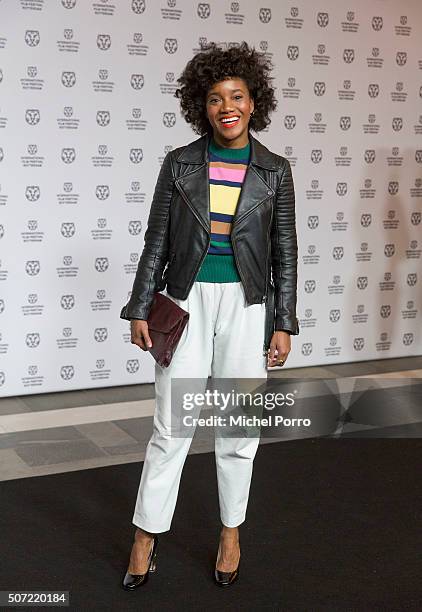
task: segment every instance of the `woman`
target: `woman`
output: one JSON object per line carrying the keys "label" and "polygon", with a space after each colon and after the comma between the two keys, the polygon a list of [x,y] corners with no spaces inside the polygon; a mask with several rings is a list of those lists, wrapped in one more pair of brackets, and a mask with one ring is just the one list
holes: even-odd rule
{"label": "woman", "polygon": [[[172,438],[169,434],[171,427],[170,385],[172,378],[207,378],[211,366],[212,377],[267,378],[267,366],[284,365],[291,348],[290,335],[300,333],[296,316],[297,251],[295,219],[295,196],[290,165],[287,159],[270,151],[251,135],[250,130],[261,131],[270,123],[269,115],[277,106],[270,80],[270,61],[243,42],[238,46],[223,51],[213,42],[189,61],[178,81],[181,86],[174,95],[180,99],[183,116],[201,138],[167,153],[159,174],[150,211],[144,246],[129,302],[122,310],[121,317],[131,321],[131,342],[146,351],[151,347],[147,319],[155,292],[167,289],[167,296],[191,314],[168,369],[155,364],[156,405],[153,432],[147,448],[133,519],[136,530],[128,568],[122,582],[123,589],[131,590],[146,583],[150,571],[154,571],[158,534],[169,530],[176,503],[182,469],[192,438]],[[245,519],[254,458],[260,437],[236,439],[215,436],[215,453],[222,527],[213,577],[218,586],[229,586],[238,577],[240,555],[239,526]]]}

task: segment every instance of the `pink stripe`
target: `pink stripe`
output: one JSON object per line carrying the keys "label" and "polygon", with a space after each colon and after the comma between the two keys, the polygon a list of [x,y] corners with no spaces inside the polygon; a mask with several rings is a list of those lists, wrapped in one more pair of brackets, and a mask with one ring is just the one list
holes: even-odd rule
{"label": "pink stripe", "polygon": [[221,180],[235,182],[243,182],[246,171],[246,169],[233,169],[221,167],[215,167],[209,166],[209,178],[216,180]]}

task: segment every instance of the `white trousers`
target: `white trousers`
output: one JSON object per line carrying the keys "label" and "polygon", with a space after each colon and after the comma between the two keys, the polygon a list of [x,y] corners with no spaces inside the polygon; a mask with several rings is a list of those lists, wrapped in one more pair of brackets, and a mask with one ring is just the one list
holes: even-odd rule
{"label": "white trousers", "polygon": [[[186,300],[176,299],[164,290],[164,294],[191,314],[169,366],[165,369],[155,363],[155,380],[156,402],[152,435],[148,443],[133,518],[133,524],[149,532],[157,533],[169,531],[176,504],[182,470],[193,437],[169,437],[168,433],[171,427],[171,378],[201,378],[206,380],[210,371],[213,378],[267,378],[266,358],[263,354],[265,319],[265,303],[247,305],[242,283],[210,283],[196,281]],[[259,437],[227,438],[215,435],[215,454],[221,522],[228,527],[236,527],[245,520],[254,459],[259,443]],[[199,416],[200,407],[197,412],[191,416]]]}

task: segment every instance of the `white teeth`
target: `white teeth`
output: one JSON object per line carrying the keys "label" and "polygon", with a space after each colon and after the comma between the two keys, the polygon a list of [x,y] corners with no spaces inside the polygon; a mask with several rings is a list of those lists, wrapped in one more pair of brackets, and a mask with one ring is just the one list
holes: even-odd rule
{"label": "white teeth", "polygon": [[222,119],[221,121],[224,123],[230,123],[238,120],[240,118],[236,117],[235,118],[227,119]]}

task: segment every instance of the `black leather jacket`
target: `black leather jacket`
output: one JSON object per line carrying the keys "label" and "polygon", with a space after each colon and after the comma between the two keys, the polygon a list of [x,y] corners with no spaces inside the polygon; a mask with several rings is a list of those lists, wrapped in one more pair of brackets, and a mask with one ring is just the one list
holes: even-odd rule
{"label": "black leather jacket", "polygon": [[[290,164],[287,159],[270,151],[249,132],[250,150],[250,163],[243,182],[232,225],[231,238],[235,259],[248,304],[267,302],[266,334],[264,348],[268,348],[273,331],[283,329],[297,336],[299,328],[296,312],[297,286],[297,242],[295,218],[295,194]],[[186,300],[210,244],[209,188],[208,177],[208,146],[210,137],[208,133],[186,145],[173,149],[166,154],[157,181],[150,210],[143,248],[129,302],[122,308],[120,317],[124,319],[147,319],[155,292],[167,288],[168,293],[176,298]]]}

